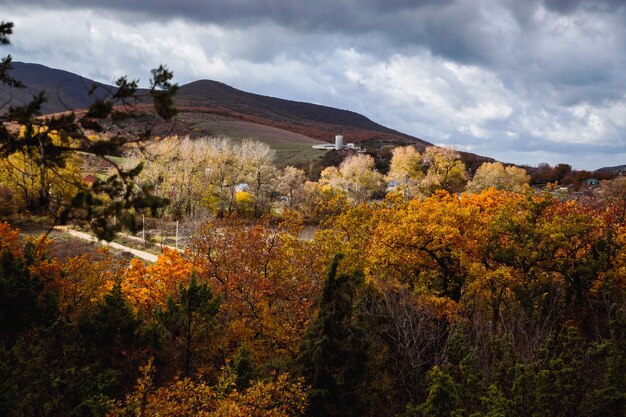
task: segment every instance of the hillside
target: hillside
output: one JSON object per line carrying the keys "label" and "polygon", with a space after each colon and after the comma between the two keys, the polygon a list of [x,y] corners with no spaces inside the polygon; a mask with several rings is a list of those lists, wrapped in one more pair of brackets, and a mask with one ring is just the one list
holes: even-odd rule
{"label": "hillside", "polygon": [[24,105],[43,89],[47,92],[48,101],[42,105],[42,112],[45,114],[85,108],[93,102],[94,98],[105,92],[104,88],[96,90],[92,97],[87,93],[94,83],[105,87],[104,85],[67,71],[52,69],[42,65],[17,62],[13,62],[13,70],[10,75],[24,83],[25,88],[18,89],[0,86],[0,114],[6,112],[10,106]]}
{"label": "hillside", "polygon": [[[336,134],[343,134],[345,142],[363,143],[369,149],[388,144],[413,144],[420,150],[431,144],[418,138],[387,128],[358,113],[326,106],[282,99],[245,92],[216,81],[202,80],[182,85],[175,98],[179,114],[174,122],[157,124],[153,130],[156,135],[174,134],[196,136],[227,136],[237,139],[247,138],[266,142],[276,150],[278,159],[282,164],[303,163],[320,155],[319,151],[312,151],[311,145],[333,141]],[[39,91],[46,90],[49,99],[42,109],[45,114],[87,108],[95,96],[89,96],[88,91],[94,81],[66,71],[49,68],[43,65],[15,62],[11,75],[23,82],[27,87],[23,89],[0,88],[0,99],[4,106],[0,108],[0,114],[8,110],[9,106],[25,104]],[[472,154],[462,153],[464,159],[472,169],[491,159]],[[99,84],[95,97],[114,87]],[[155,119],[149,116],[145,122],[152,123]]]}
{"label": "hillside", "polygon": [[618,165],[620,166],[603,167],[598,169],[593,172],[597,173],[609,173],[619,175],[623,175],[626,171],[626,165]]}
{"label": "hillside", "polygon": [[409,141],[423,146],[429,144],[417,138],[390,129],[374,122],[364,116],[354,112],[325,106],[276,98],[245,92],[216,81],[202,80],[183,85],[175,98],[180,109],[219,114],[260,124],[272,126],[298,133],[325,141],[329,141],[337,134],[344,134],[347,141],[356,142],[378,139],[389,141]]}
{"label": "hillside", "polygon": [[[375,139],[409,141],[423,146],[428,144],[419,139],[382,126],[357,113],[325,106],[259,95],[245,92],[216,81],[200,80],[181,86],[176,98],[176,103],[181,113],[193,113],[197,115],[218,115],[223,121],[226,117],[233,121],[244,121],[249,128],[253,124],[269,126],[324,141],[331,141],[335,134],[345,134],[346,141],[359,142]],[[42,90],[46,91],[49,99],[42,109],[45,114],[85,108],[93,101],[93,96],[88,96],[88,91],[94,81],[66,71],[49,68],[43,65],[15,62],[11,75],[20,80],[27,86],[23,89],[12,89],[0,86],[0,101],[12,105],[19,105],[27,103],[33,95]],[[0,112],[8,110],[7,104]],[[215,118],[208,117],[207,123]],[[241,133],[242,127],[235,129]],[[101,90],[95,93],[105,92]]]}

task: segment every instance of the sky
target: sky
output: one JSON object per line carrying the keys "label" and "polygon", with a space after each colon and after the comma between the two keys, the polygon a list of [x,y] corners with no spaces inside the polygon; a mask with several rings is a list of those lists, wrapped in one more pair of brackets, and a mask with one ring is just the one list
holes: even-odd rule
{"label": "sky", "polygon": [[127,0],[0,0],[0,20],[15,22],[11,46],[0,48],[0,55],[12,54],[14,61],[31,62],[66,70],[109,84],[123,74],[147,84],[151,69],[165,63],[180,85],[200,79],[213,79],[250,92],[356,111],[378,123],[434,143],[495,158],[499,161],[530,165],[568,163],[579,170],[626,164],[626,0]]}

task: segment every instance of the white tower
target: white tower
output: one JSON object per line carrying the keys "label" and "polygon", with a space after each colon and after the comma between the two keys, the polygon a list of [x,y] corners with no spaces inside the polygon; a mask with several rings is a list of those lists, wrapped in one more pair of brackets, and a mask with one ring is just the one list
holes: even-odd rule
{"label": "white tower", "polygon": [[335,138],[335,149],[337,150],[341,150],[343,147],[343,136],[341,135],[336,135]]}

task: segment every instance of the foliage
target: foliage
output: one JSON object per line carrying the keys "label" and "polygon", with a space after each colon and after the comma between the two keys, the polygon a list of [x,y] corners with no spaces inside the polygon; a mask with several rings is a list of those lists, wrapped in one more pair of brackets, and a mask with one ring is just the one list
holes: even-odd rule
{"label": "foliage", "polygon": [[485,162],[479,167],[471,181],[467,184],[466,191],[470,192],[477,193],[492,187],[498,190],[517,192],[523,192],[525,185],[529,183],[530,177],[524,169],[513,166],[509,166],[505,167],[502,163],[498,162],[491,163]]}
{"label": "foliage", "polygon": [[[135,309],[139,309],[146,313],[150,313],[157,307],[164,307],[167,303],[167,297],[175,293],[181,283],[187,283],[189,278],[197,268],[192,261],[179,252],[165,247],[163,253],[154,264],[147,265],[138,259],[133,259],[129,267],[124,272],[120,284],[124,292]],[[106,282],[109,288],[113,287],[117,282],[114,278]]]}
{"label": "foliage", "polygon": [[362,154],[356,154],[345,159],[339,166],[339,168],[329,167],[322,171],[320,180],[320,184],[343,191],[351,199],[356,202],[362,202],[370,198],[377,193],[381,192],[383,188],[383,176],[374,169],[374,160],[371,156]]}
{"label": "foliage", "polygon": [[[64,263],[51,258],[47,240],[21,242],[18,231],[0,223],[0,280],[3,302],[0,306],[0,414],[5,415],[328,415],[601,416],[622,416],[626,410],[626,228],[621,211],[610,200],[598,199],[591,205],[557,199],[550,194],[515,193],[492,188],[478,193],[452,195],[442,190],[410,200],[393,193],[381,201],[352,204],[332,193],[325,201],[327,219],[312,238],[301,237],[303,213],[285,210],[283,221],[224,217],[205,224],[186,253],[166,250],[153,265],[134,260],[126,267],[105,253],[74,258]],[[335,259],[326,275],[326,267],[337,252],[344,255]]]}
{"label": "foliage", "polygon": [[180,355],[182,375],[189,377],[195,369],[196,355],[210,346],[212,331],[219,305],[219,301],[206,283],[198,283],[194,272],[192,273],[187,287],[179,283],[177,299],[169,296],[166,309],[157,308],[156,315],[159,321],[165,329],[174,344],[170,356],[175,363]]}
{"label": "foliage", "polygon": [[298,226],[285,224],[278,228],[269,226],[267,219],[255,224],[247,225],[240,219],[226,219],[205,224],[193,247],[201,270],[199,278],[208,282],[222,300],[218,318],[227,330],[224,348],[228,353],[243,342],[248,343],[257,358],[271,358],[278,359],[284,356],[291,357],[295,354],[302,333],[310,320],[310,308],[320,285],[321,264],[327,260],[316,242],[305,242],[297,239]]}
{"label": "foliage", "polygon": [[389,171],[387,175],[387,180],[395,184],[395,188],[401,192],[405,198],[411,198],[420,194],[420,183],[424,176],[422,169],[422,163],[421,156],[414,146],[409,146],[405,147],[398,147],[393,150],[393,155],[391,159]]}
{"label": "foliage", "polygon": [[[56,115],[41,116],[41,106],[46,100],[45,92],[40,92],[26,105],[9,108],[0,118],[0,154],[5,161],[4,176],[3,182],[7,181],[17,186],[24,195],[24,203],[34,212],[51,216],[55,223],[66,223],[70,218],[85,220],[99,237],[111,240],[115,232],[123,225],[132,229],[135,225],[134,214],[137,210],[155,209],[166,202],[154,197],[148,188],[139,188],[133,183],[142,168],[142,164],[127,171],[105,156],[118,154],[125,143],[132,141],[138,142],[149,137],[151,132],[145,131],[137,136],[120,134],[109,138],[91,135],[91,131],[102,132],[104,123],[116,124],[122,114],[133,118],[129,105],[143,98],[136,81],[122,77],[116,81],[116,87],[101,97],[94,96],[94,101],[87,111],[80,115],[71,111]],[[152,78],[146,95],[152,99],[157,115],[168,121],[176,114],[172,100],[178,86],[170,83],[173,74],[164,67],[160,67],[152,71]],[[91,188],[77,179],[77,171],[67,164],[79,152],[86,152],[102,157],[116,169],[116,173],[104,181],[96,181]],[[0,81],[5,85],[18,88],[22,85],[8,75],[11,68],[11,57],[7,56],[0,67]],[[0,30],[2,43],[8,43],[8,35],[12,33],[12,24],[1,23]],[[22,181],[14,181],[22,174]],[[118,222],[111,223],[115,216]],[[26,187],[25,178],[31,189]],[[89,92],[96,92],[94,86]],[[68,176],[63,173],[73,173]]]}
{"label": "foliage", "polygon": [[[270,210],[272,184],[276,175],[276,170],[273,164],[274,152],[264,143],[252,141],[236,143],[227,138],[195,138],[171,136],[151,143],[144,150],[131,153],[133,157],[147,159],[147,167],[139,179],[144,185],[154,187],[161,196],[168,198],[171,203],[168,209],[174,218],[178,219],[184,216],[194,216],[203,205],[215,210],[220,217],[234,213],[238,208],[245,213],[247,204],[254,216],[259,217]],[[249,198],[242,200],[238,193],[245,190],[239,189],[245,183]]]}
{"label": "foliage", "polygon": [[446,417],[458,415],[457,410],[460,400],[458,390],[452,378],[444,372],[438,366],[434,366],[428,376],[430,380],[428,390],[428,394],[425,402],[416,409],[408,406],[406,416],[415,415],[415,411],[419,411],[423,416],[442,417]]}
{"label": "foliage", "polygon": [[152,377],[154,369],[151,361],[141,369],[141,374],[133,391],[126,397],[125,401],[117,406],[109,416],[159,416],[164,415],[221,417],[266,417],[295,417],[303,414],[307,399],[301,382],[290,383],[287,374],[281,374],[272,380],[265,382],[256,382],[242,392],[234,388],[232,379],[227,375],[223,375],[217,385],[211,386],[201,382],[193,382],[190,378],[178,379],[163,387],[154,387]]}
{"label": "foliage", "polygon": [[363,411],[365,399],[360,397],[359,388],[363,379],[368,360],[367,343],[362,330],[353,316],[353,307],[357,291],[363,280],[362,274],[344,275],[337,276],[337,269],[341,255],[336,255],[329,269],[316,317],[303,338],[299,361],[302,365],[302,373],[312,388],[310,395],[310,404],[307,415],[312,416],[359,416]]}
{"label": "foliage", "polygon": [[465,165],[460,159],[460,155],[452,149],[433,146],[426,148],[422,157],[423,162],[427,167],[426,175],[421,182],[422,193],[426,195],[430,195],[438,190],[444,190],[450,192],[459,192],[463,187],[467,179],[467,175]]}
{"label": "foliage", "polygon": [[283,171],[283,172],[276,181],[277,182],[276,187],[277,191],[286,197],[288,207],[292,209],[297,208],[302,209],[307,206],[304,194],[305,192],[304,188],[307,181],[304,171],[288,165]]}

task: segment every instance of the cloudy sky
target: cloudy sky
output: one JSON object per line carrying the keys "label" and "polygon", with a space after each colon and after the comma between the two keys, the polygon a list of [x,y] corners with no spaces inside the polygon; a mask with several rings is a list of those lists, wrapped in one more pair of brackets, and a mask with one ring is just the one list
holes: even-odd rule
{"label": "cloudy sky", "polygon": [[356,111],[381,124],[440,145],[449,145],[504,161],[531,165],[566,162],[581,170],[626,164],[626,0],[175,0],[0,0],[0,20],[15,22],[11,46],[3,48],[1,55],[11,53],[16,61],[33,62],[74,72],[107,83],[124,74],[147,82],[150,69],[162,63],[172,69],[180,85],[198,79],[214,79],[243,90],[288,99],[317,103]]}

